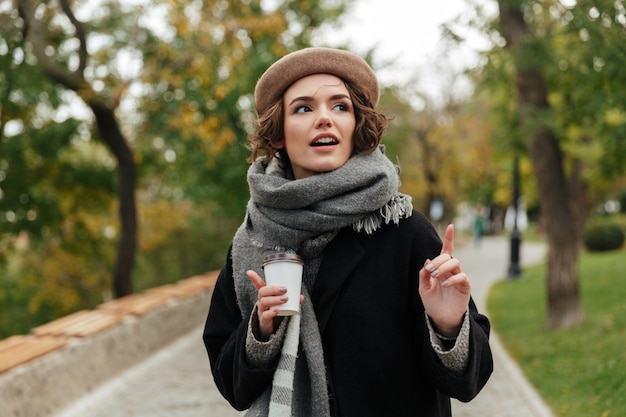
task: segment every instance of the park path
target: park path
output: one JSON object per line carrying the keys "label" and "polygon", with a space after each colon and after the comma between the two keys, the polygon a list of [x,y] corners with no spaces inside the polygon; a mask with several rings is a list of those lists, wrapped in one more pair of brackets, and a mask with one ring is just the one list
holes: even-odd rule
{"label": "park path", "polygon": [[[518,366],[504,349],[497,335],[492,329],[490,340],[494,361],[494,371],[486,386],[471,402],[466,404],[453,400],[453,417],[554,417],[552,412],[525,377]],[[473,296],[479,310],[487,314],[486,301],[489,289],[495,282],[506,276],[510,262],[510,241],[505,237],[486,237],[477,246],[470,242],[454,252],[454,256],[461,261],[464,271],[471,278]],[[544,259],[546,248],[544,244],[523,242],[520,251],[520,263],[522,267],[538,263]]]}
{"label": "park path", "polygon": [[[219,393],[213,383],[206,354],[201,339],[202,328],[197,328],[118,377],[108,382],[54,417],[233,417],[244,415],[232,409]],[[461,417],[553,417],[552,413],[503,348],[496,334],[492,333],[491,342],[494,358],[494,373],[484,389],[472,402],[465,404],[453,400],[453,416]],[[486,296],[491,285],[506,275],[509,259],[509,246],[507,238],[495,237],[485,237],[479,246],[467,243],[456,249],[453,255],[461,260],[465,272],[470,276],[473,286],[473,296],[480,310],[485,313]],[[543,244],[523,243],[521,249],[521,262],[523,266],[542,261],[545,251]]]}

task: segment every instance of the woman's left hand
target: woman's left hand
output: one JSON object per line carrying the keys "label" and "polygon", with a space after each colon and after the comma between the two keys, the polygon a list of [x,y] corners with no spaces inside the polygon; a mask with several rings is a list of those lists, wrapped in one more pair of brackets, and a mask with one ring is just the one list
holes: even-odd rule
{"label": "woman's left hand", "polygon": [[427,260],[419,273],[419,292],[427,314],[438,333],[447,337],[456,337],[461,327],[463,318],[469,304],[471,289],[471,284],[469,278],[462,270],[459,260],[452,257],[454,234],[454,228],[451,223],[446,229],[440,255],[431,260]]}

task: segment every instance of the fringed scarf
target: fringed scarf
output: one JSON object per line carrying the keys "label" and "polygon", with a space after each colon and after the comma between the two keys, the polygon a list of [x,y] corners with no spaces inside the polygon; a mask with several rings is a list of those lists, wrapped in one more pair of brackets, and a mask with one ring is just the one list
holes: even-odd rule
{"label": "fringed scarf", "polygon": [[[261,265],[266,255],[280,251],[297,252],[305,262],[305,274],[317,275],[317,264],[323,250],[342,228],[351,226],[358,232],[372,234],[384,224],[398,224],[401,218],[409,217],[412,211],[411,198],[398,192],[400,183],[397,168],[384,154],[384,148],[380,147],[369,155],[353,155],[341,168],[298,180],[291,179],[275,158],[266,166],[262,158],[250,166],[247,177],[251,194],[245,220],[236,233],[233,242],[233,271],[238,304],[244,320],[248,320],[257,300],[257,291],[244,273],[251,269],[262,274]],[[299,398],[297,389],[310,389],[311,410],[306,413],[312,417],[327,417],[330,412],[322,346],[317,321],[309,295],[310,289],[303,285],[304,302],[299,316],[290,317],[278,365],[269,395],[262,395],[257,402],[269,402],[269,407],[252,407],[256,409],[269,409],[269,416],[292,417],[293,398]],[[308,387],[304,388],[297,386],[302,383],[296,372],[296,360],[306,360]],[[303,353],[304,358],[298,358],[299,347]]]}

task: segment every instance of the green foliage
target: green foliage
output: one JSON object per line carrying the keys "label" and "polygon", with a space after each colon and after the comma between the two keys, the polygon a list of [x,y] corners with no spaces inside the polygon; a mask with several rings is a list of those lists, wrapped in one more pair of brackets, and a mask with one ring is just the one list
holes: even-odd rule
{"label": "green foliage", "polygon": [[[154,38],[148,41],[143,49],[144,67],[142,78],[148,90],[140,104],[140,109],[146,116],[146,122],[141,127],[137,147],[145,158],[142,162],[142,175],[147,176],[159,171],[163,190],[170,190],[174,185],[183,198],[199,202],[220,201],[216,215],[242,218],[248,196],[248,190],[245,178],[248,153],[246,149],[247,136],[254,128],[253,90],[256,82],[264,70],[278,58],[293,49],[309,45],[313,31],[323,23],[328,23],[343,10],[343,2],[333,2],[330,7],[323,1],[314,0],[301,2],[280,2],[269,9],[258,1],[247,2],[243,4],[235,2],[194,2],[175,4],[160,1],[161,6],[169,11],[166,24],[173,34],[170,39]],[[163,156],[168,152],[175,157],[175,161],[165,164]]]}
{"label": "green foliage", "polygon": [[[27,332],[29,328],[80,309],[92,307],[107,297],[110,265],[116,245],[106,235],[115,234],[116,221],[113,203],[115,183],[112,163],[107,151],[91,140],[89,122],[75,118],[70,110],[76,97],[45,77],[25,45],[16,11],[0,14],[0,23],[5,30],[0,31],[0,58],[3,70],[0,80],[0,256],[5,260],[0,281],[0,300],[2,310],[0,321],[0,337]],[[65,40],[62,23],[51,39],[49,51],[59,52],[54,58],[66,63],[72,60],[74,51]],[[42,7],[43,19],[51,24],[51,16]]]}
{"label": "green foliage", "polygon": [[0,282],[0,340],[15,334],[25,334],[32,328],[46,321],[49,315],[41,311],[34,314],[25,307],[36,294],[36,290],[27,291],[18,287],[14,279],[8,277],[1,265],[0,272],[2,275]]}
{"label": "green foliage", "polygon": [[22,235],[12,250],[10,260],[4,268],[0,267],[1,276],[0,281],[0,338],[9,336],[16,333],[26,333],[32,327],[85,308],[92,308],[105,300],[108,296],[108,276],[107,272],[115,247],[111,242],[105,242],[93,237],[87,229],[88,225],[71,222],[67,222],[64,232],[65,241],[49,235],[43,240],[29,240],[27,235]]}
{"label": "green foliage", "polygon": [[141,249],[135,268],[136,288],[139,292],[144,289],[177,281],[182,277],[188,277],[221,268],[224,263],[228,247],[236,229],[239,225],[239,219],[233,220],[212,218],[211,210],[197,206],[180,207],[176,205],[162,208],[168,212],[162,214],[160,210],[149,209],[152,213],[148,214],[146,210],[142,210],[143,224],[147,227],[154,227],[153,233],[142,234]]}
{"label": "green foliage", "polygon": [[626,106],[626,75],[622,69],[626,63],[626,55],[623,45],[626,40],[626,27],[623,3],[606,0],[590,2],[580,1],[567,6],[557,1],[519,0],[533,32],[522,49],[514,55],[501,38],[496,24],[483,23],[480,29],[496,42],[492,50],[486,52],[487,64],[480,73],[481,89],[486,88],[495,103],[493,109],[496,125],[493,138],[496,149],[502,152],[525,152],[527,132],[521,130],[514,90],[516,85],[513,62],[536,65],[545,79],[550,109],[540,114],[533,114],[533,122],[526,124],[530,130],[542,125],[556,132],[564,157],[566,174],[570,174],[574,166],[582,167],[582,176],[587,185],[594,204],[605,199],[611,183],[626,170],[626,143],[623,139],[626,134],[626,114],[623,110]]}
{"label": "green foliage", "polygon": [[608,251],[618,249],[623,246],[625,238],[624,229],[618,220],[610,216],[598,216],[589,219],[583,231],[583,241],[586,248],[590,251]]}
{"label": "green foliage", "polygon": [[625,170],[624,159],[626,148],[623,139],[626,129],[626,116],[622,110],[626,102],[624,98],[624,83],[626,79],[622,69],[626,62],[626,54],[620,44],[626,41],[623,4],[605,0],[597,2],[579,2],[575,7],[560,10],[562,19],[567,22],[555,36],[554,47],[554,66],[546,67],[552,84],[558,87],[553,93],[554,103],[558,111],[556,120],[568,133],[564,139],[582,149],[590,147],[589,138],[602,145],[603,152],[589,154],[595,158],[588,161],[595,169],[588,174],[606,177],[615,177]]}
{"label": "green foliage", "polygon": [[[71,4],[77,17],[86,25],[89,55],[84,74],[101,100],[120,105],[118,115],[135,155],[139,175],[138,202],[140,214],[140,252],[135,265],[136,289],[143,289],[221,267],[233,234],[243,218],[248,197],[246,137],[253,128],[252,94],[257,78],[276,59],[292,49],[308,46],[315,30],[339,17],[348,1],[314,0],[276,3],[270,8],[262,1],[236,2],[158,1],[145,5],[110,0],[97,3],[78,1]],[[78,96],[89,102],[84,90],[72,93],[47,80],[22,39],[22,23],[12,3],[0,0],[0,7],[10,12],[0,14],[0,239],[0,273],[0,337],[27,330],[34,325],[80,309],[92,307],[111,296],[108,283],[118,235],[115,164],[108,150],[99,142],[91,119],[75,119],[70,110]],[[54,8],[59,4],[45,3],[37,11],[51,37],[46,51],[59,66],[71,68],[78,61],[80,46],[65,15]]]}
{"label": "green foliage", "polygon": [[617,416],[626,415],[626,381],[623,377],[626,373],[626,352],[623,345],[626,328],[626,281],[622,279],[626,264],[626,254],[622,251],[586,254],[581,258],[580,269],[582,300],[586,316],[583,324],[564,330],[548,330],[544,324],[545,312],[545,266],[527,268],[524,279],[502,281],[493,287],[488,300],[489,316],[495,330],[508,350],[520,365],[525,374],[559,417]]}

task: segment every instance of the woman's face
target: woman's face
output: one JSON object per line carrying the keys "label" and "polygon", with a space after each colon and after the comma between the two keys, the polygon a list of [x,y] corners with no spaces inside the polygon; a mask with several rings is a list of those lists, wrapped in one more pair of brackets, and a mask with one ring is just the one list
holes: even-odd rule
{"label": "woman's face", "polygon": [[353,136],[356,124],[353,103],[343,81],[338,77],[328,74],[314,74],[298,80],[287,89],[283,96],[284,116],[284,142],[273,145],[278,149],[285,148],[287,153],[296,179],[308,177],[318,173],[331,171],[343,166],[353,153]]}

